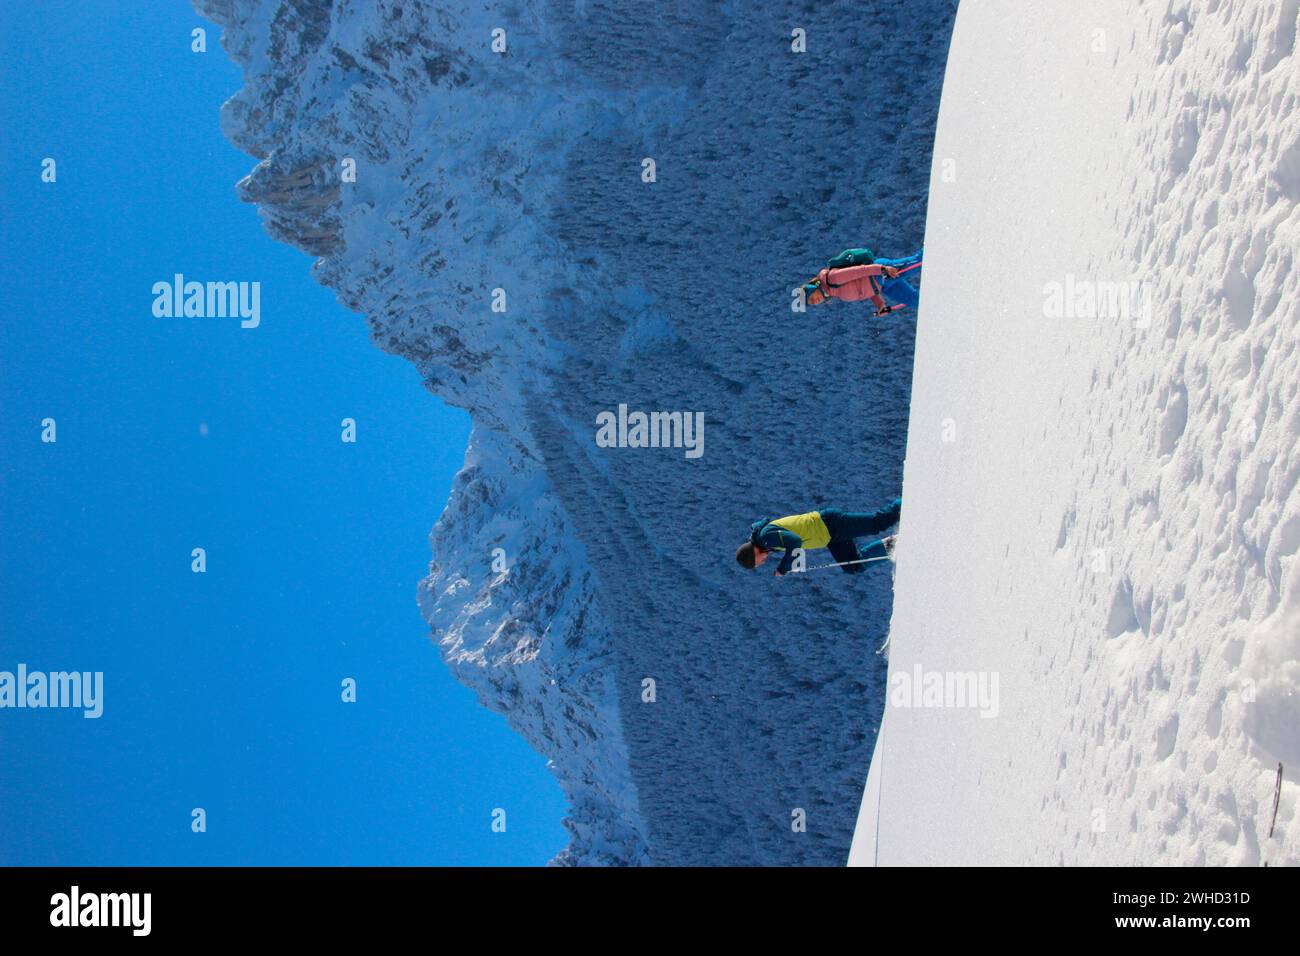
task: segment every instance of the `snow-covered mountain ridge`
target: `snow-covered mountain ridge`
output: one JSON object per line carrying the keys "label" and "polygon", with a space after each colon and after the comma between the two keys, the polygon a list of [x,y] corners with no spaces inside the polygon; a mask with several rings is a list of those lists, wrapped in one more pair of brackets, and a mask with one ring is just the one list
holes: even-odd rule
{"label": "snow-covered mountain ridge", "polygon": [[[271,234],[316,256],[315,276],[369,322],[375,344],[415,362],[431,391],[473,415],[472,447],[432,537],[433,562],[418,594],[446,663],[550,760],[572,803],[565,863],[842,863],[874,733],[882,670],[871,654],[890,611],[886,576],[789,581],[740,574],[730,555],[754,517],[832,504],[873,509],[898,491],[910,380],[911,322],[872,322],[848,307],[793,316],[789,289],[843,247],[868,243],[894,255],[912,251],[921,240],[929,146],[954,3],[932,0],[863,17],[856,3],[734,5],[673,0],[653,6],[607,0],[506,3],[320,0],[195,0],[199,11],[224,27],[223,47],[245,70],[245,84],[221,113],[226,136],[260,160],[239,191],[259,206]],[[618,407],[703,412],[708,439],[698,460],[672,450],[596,447],[595,416]],[[807,31],[808,53],[790,51],[793,28]],[[344,159],[355,160],[355,183],[340,175]],[[657,164],[653,183],[641,176],[647,156]],[[505,52],[493,52],[494,30],[504,30]]]}

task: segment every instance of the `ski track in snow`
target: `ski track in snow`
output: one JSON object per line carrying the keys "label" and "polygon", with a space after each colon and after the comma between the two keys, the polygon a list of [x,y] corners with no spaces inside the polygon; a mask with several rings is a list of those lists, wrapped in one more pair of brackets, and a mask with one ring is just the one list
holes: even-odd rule
{"label": "ski track in snow", "polygon": [[[892,633],[890,685],[916,670],[990,672],[1000,676],[999,714],[986,720],[972,709],[889,706],[856,831],[851,862],[891,864],[1295,864],[1300,861],[1300,495],[1300,334],[1296,258],[1300,253],[1300,114],[1296,0],[1038,5],[1028,20],[1017,2],[979,0],[958,12],[938,123],[927,227],[927,279],[919,322]],[[1067,277],[1143,282],[1150,291],[1150,318],[1044,318],[1044,287]],[[1268,839],[1277,762],[1287,767],[1274,838]],[[945,419],[956,429],[956,442],[942,441]],[[945,159],[955,161],[955,180],[944,180]]]}

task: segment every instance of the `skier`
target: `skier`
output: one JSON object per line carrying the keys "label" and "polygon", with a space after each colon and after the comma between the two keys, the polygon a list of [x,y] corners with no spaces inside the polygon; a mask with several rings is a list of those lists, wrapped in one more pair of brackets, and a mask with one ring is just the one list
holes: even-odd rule
{"label": "skier", "polygon": [[[848,301],[871,300],[876,307],[876,316],[882,316],[904,306],[917,308],[919,304],[919,291],[900,275],[918,268],[922,265],[923,249],[912,255],[902,258],[874,258],[871,249],[849,249],[829,261],[828,265],[803,287],[806,302],[810,305],[822,304],[832,298]],[[888,305],[887,298],[896,304]]]}
{"label": "skier", "polygon": [[867,560],[892,556],[894,536],[873,542],[861,551],[853,539],[882,532],[899,522],[902,498],[896,498],[888,505],[873,513],[848,512],[835,508],[825,508],[803,514],[774,519],[760,519],[752,523],[750,538],[736,550],[736,560],[744,568],[753,569],[763,564],[772,552],[781,550],[784,554],[775,572],[778,577],[791,571],[795,549],[809,550],[827,548],[846,573],[861,573]]}

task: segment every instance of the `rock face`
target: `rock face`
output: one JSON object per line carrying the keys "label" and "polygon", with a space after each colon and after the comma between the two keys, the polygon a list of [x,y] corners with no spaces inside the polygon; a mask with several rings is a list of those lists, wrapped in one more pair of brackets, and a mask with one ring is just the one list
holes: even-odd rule
{"label": "rock face", "polygon": [[[222,109],[225,135],[260,161],[239,191],[259,206],[270,234],[317,257],[314,275],[368,321],[376,345],[415,362],[431,392],[471,413],[475,425],[464,469],[430,538],[434,557],[418,599],[448,666],[550,760],[571,802],[571,843],[555,862],[589,864],[842,864],[875,732],[860,715],[880,713],[883,670],[870,651],[887,629],[891,590],[885,572],[852,578],[833,571],[787,580],[740,572],[730,555],[754,518],[831,505],[867,509],[898,493],[909,398],[913,318],[878,320],[844,303],[805,315],[791,312],[791,289],[843,247],[865,244],[897,256],[920,245],[933,129],[954,2],[917,2],[864,16],[859,3],[763,4],[760,11],[688,0],[511,3],[314,0],[195,0],[198,11],[224,26],[223,47],[245,70],[245,86]],[[596,415],[624,403],[634,410],[703,412],[706,444],[697,459],[676,448],[600,448],[594,440]],[[793,29],[806,30],[808,53],[791,52]]]}

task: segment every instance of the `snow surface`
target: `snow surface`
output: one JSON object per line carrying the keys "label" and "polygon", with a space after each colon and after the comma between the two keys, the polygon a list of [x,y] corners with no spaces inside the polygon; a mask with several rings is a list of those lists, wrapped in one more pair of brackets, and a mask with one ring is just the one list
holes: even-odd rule
{"label": "snow surface", "polygon": [[[1300,864],[1300,494],[1300,292],[1300,114],[1296,0],[1049,4],[980,0],[962,4],[955,25],[935,144],[892,628],[889,705],[858,821],[852,864]],[[1141,281],[1151,296],[1148,316],[1049,318],[1044,289],[1070,276],[1082,281]],[[996,717],[968,707],[896,707],[894,697],[919,667],[923,675],[969,672],[999,677]],[[1286,769],[1274,837],[1268,839],[1277,763]]]}

